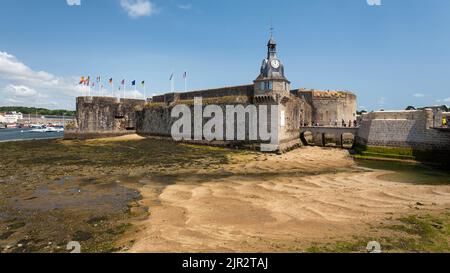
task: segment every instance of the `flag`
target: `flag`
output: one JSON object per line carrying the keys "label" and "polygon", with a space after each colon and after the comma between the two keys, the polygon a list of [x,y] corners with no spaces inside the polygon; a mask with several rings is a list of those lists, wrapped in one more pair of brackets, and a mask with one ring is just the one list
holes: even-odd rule
{"label": "flag", "polygon": [[174,76],[173,72],[170,77],[170,81],[172,81],[174,77]]}
{"label": "flag", "polygon": [[141,84],[143,86],[145,86],[145,81],[142,81]]}
{"label": "flag", "polygon": [[89,75],[85,82],[85,85],[88,86],[90,85],[90,77]]}
{"label": "flag", "polygon": [[97,83],[100,83],[101,81],[101,77],[99,75],[97,78]]}
{"label": "flag", "polygon": [[124,78],[121,82],[122,85],[125,85],[125,80]]}
{"label": "flag", "polygon": [[112,85],[113,81],[113,78],[110,78],[109,80],[109,84]]}
{"label": "flag", "polygon": [[187,72],[184,72],[183,77],[185,80],[187,77]]}
{"label": "flag", "polygon": [[136,80],[133,80],[132,82],[132,86],[135,86],[136,84]]}
{"label": "flag", "polygon": [[81,77],[79,84],[80,84],[80,85],[85,83],[85,77],[83,77],[85,76]]}

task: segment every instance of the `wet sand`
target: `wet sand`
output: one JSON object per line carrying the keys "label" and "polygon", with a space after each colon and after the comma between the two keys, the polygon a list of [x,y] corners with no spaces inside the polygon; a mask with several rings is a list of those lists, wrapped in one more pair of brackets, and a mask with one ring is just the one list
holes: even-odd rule
{"label": "wet sand", "polygon": [[[413,183],[411,177],[395,171],[360,168],[349,155],[348,151],[329,148],[304,147],[282,155],[276,155],[183,144],[157,139],[147,139],[134,135],[115,138],[84,141],[51,140],[14,143],[0,143],[2,172],[0,172],[0,252],[67,252],[65,246],[71,240],[81,241],[83,252],[296,252],[309,251],[312,246],[362,238],[380,239],[386,236],[410,240],[410,230],[399,232],[379,227],[396,224],[396,219],[410,215],[449,215],[445,220],[431,223],[442,236],[441,248],[421,248],[399,245],[399,251],[449,251],[447,231],[450,227],[450,182],[447,175],[432,177],[436,183],[426,183],[429,176],[425,171],[418,183]],[[427,237],[424,242],[435,242]]]}

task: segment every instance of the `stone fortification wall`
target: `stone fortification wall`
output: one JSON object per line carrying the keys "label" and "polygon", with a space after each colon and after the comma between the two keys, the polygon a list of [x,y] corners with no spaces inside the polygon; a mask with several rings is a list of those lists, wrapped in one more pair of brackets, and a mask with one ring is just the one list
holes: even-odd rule
{"label": "stone fortification wall", "polygon": [[[171,114],[173,109],[176,105],[165,106],[164,104],[160,106],[154,106],[146,107],[141,111],[137,111],[137,133],[141,135],[155,136],[172,137],[171,131],[174,124],[180,117],[171,118]],[[194,139],[194,104],[185,104],[189,107],[191,114],[191,138]],[[249,119],[247,115],[245,126],[245,140],[243,143],[251,142],[249,136]],[[223,113],[223,119],[222,124],[226,124],[226,120],[225,120],[227,113],[226,105],[222,104],[223,105],[218,105],[221,109]],[[243,103],[226,103],[230,106],[236,106],[240,105],[245,108],[253,104]],[[235,122],[234,133],[234,138],[237,138],[238,129],[237,122]],[[202,128],[211,118],[202,118]],[[209,105],[204,104],[202,109],[204,110]],[[226,127],[223,126],[224,133],[226,134]],[[270,106],[268,112],[270,115]],[[270,127],[270,121],[268,125]]]}
{"label": "stone fortification wall", "polygon": [[254,86],[252,83],[251,85],[247,85],[227,87],[213,89],[194,91],[183,93],[170,93],[163,95],[153,97],[152,102],[157,103],[164,103],[169,104],[176,101],[181,100],[192,100],[196,97],[201,97],[205,99],[212,98],[224,97],[239,96],[247,96],[250,100],[253,95],[254,91]]}
{"label": "stone fortification wall", "polygon": [[110,97],[78,97],[76,105],[77,109],[76,122],[65,131],[65,139],[86,139],[91,138],[115,136],[127,134],[135,132],[136,124],[136,110],[143,109],[145,102],[144,100],[126,99],[121,99]]}
{"label": "stone fortification wall", "polygon": [[435,123],[432,110],[420,110],[416,111],[396,111],[374,112],[363,115],[359,131],[357,137],[357,143],[361,145],[383,147],[398,147],[411,148],[415,150],[443,152],[450,150],[450,132],[433,127]]}
{"label": "stone fortification wall", "polygon": [[[172,110],[177,104],[166,105],[164,104],[159,105],[151,104],[137,113],[137,133],[142,135],[171,137],[172,126],[179,118],[172,118],[171,115]],[[278,105],[280,106],[277,114],[280,121],[278,132],[278,141],[277,145],[279,150],[287,150],[292,147],[300,144],[299,133],[302,104],[298,98],[294,97]],[[264,142],[259,137],[259,133],[257,141],[250,137],[250,124],[249,115],[246,115],[245,123],[238,127],[237,116],[234,116],[235,120],[234,125],[234,141],[218,140],[211,141],[197,140],[197,142],[201,142],[205,144],[242,146],[251,144],[256,145]],[[252,104],[248,101],[231,102],[227,99],[232,97],[224,97],[227,101],[222,103],[212,100],[211,104],[219,106],[223,114],[222,129],[225,135],[229,134],[226,127],[227,106],[238,106],[246,109],[250,106],[258,111],[256,116],[257,128],[259,129],[261,125],[259,122],[260,107],[265,106],[268,108],[267,115],[267,124],[263,124],[270,132],[271,124],[271,110],[270,106],[277,103],[272,102]],[[191,139],[194,139],[194,106],[191,100],[187,101],[179,101],[178,104],[186,104],[189,108],[191,113]],[[213,118],[202,118],[202,128],[206,123]],[[238,139],[238,132],[244,132],[244,140]],[[203,112],[208,105],[208,98],[203,103]],[[280,122],[283,117],[284,122]]]}
{"label": "stone fortification wall", "polygon": [[334,126],[337,121],[339,127],[342,125],[342,119],[348,125],[351,120],[352,124],[356,120],[357,102],[357,96],[350,92],[338,91],[328,91],[310,90],[300,89],[291,91],[291,93],[296,95],[301,98],[305,99],[312,107],[312,123],[324,126]]}

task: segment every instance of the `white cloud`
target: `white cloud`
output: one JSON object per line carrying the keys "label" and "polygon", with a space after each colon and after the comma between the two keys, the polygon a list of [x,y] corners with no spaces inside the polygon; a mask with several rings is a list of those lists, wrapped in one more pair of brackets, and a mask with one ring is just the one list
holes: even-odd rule
{"label": "white cloud", "polygon": [[31,97],[36,96],[39,94],[38,93],[35,89],[22,85],[17,85],[9,84],[4,90],[5,94],[7,94],[16,97]]}
{"label": "white cloud", "polygon": [[382,4],[381,2],[383,1],[379,0],[367,0],[367,4],[370,6],[381,6]]}
{"label": "white cloud", "polygon": [[[126,90],[125,94],[126,98],[139,99],[143,99],[144,97],[143,93],[140,92],[136,90]],[[122,96],[122,93],[121,94]],[[148,97],[148,94],[147,95]]]}
{"label": "white cloud", "polygon": [[[60,108],[74,108],[75,97],[83,94],[83,88],[77,85],[78,77],[60,77],[44,71],[36,71],[32,69],[12,55],[5,52],[0,52],[0,104],[20,104],[26,106],[31,106],[54,107],[53,102],[56,102]],[[53,101],[49,101],[50,97]]]}
{"label": "white cloud", "polygon": [[80,6],[81,4],[81,0],[66,0],[67,4],[70,6]]}
{"label": "white cloud", "polygon": [[176,6],[180,9],[186,10],[190,10],[192,7],[192,5],[190,4],[180,4]]}
{"label": "white cloud", "polygon": [[417,93],[413,95],[415,98],[421,98],[425,97],[425,95],[421,93]]}
{"label": "white cloud", "polygon": [[5,52],[0,52],[0,77],[10,80],[17,81],[24,81],[29,83],[47,85],[53,85],[58,83],[59,79],[53,75],[43,71],[34,71],[11,55]]}
{"label": "white cloud", "polygon": [[444,102],[450,102],[450,97],[443,99]]}
{"label": "white cloud", "polygon": [[127,13],[131,18],[138,18],[144,16],[150,16],[156,13],[156,9],[155,5],[151,2],[147,0],[121,0],[120,4],[121,4],[122,7]]}

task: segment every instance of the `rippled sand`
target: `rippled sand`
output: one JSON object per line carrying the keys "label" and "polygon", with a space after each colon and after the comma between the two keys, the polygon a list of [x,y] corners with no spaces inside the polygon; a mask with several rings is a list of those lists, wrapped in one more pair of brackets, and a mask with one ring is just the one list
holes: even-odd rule
{"label": "rippled sand", "polygon": [[191,173],[187,169],[185,175],[179,175],[175,182],[162,190],[149,184],[142,189],[143,199],[142,204],[150,207],[150,218],[137,224],[141,231],[134,235],[135,243],[130,252],[217,252],[228,251],[261,252],[292,252],[304,250],[314,242],[325,242],[367,234],[370,226],[376,225],[390,218],[416,212],[416,202],[422,203],[421,210],[440,211],[450,207],[450,185],[421,185],[388,181],[380,179],[390,172],[369,170],[356,167],[346,151],[342,150],[308,147],[293,151],[282,156],[272,155],[257,155],[252,158],[243,157],[220,169],[195,171]]}

